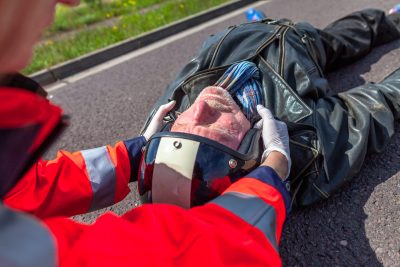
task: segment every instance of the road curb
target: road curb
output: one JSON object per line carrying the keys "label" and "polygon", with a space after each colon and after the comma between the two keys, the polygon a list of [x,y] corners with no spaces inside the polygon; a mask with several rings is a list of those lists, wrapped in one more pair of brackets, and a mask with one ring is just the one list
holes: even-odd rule
{"label": "road curb", "polygon": [[202,12],[171,24],[154,30],[136,37],[126,40],[110,46],[60,64],[56,65],[52,67],[35,73],[29,76],[32,78],[43,86],[53,83],[105,62],[112,59],[141,48],[188,29],[235,10],[259,1],[260,0],[238,0]]}

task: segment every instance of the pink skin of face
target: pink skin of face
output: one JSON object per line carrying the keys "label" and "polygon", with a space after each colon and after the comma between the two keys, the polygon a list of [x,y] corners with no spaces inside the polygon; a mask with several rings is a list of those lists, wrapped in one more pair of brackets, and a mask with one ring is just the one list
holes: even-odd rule
{"label": "pink skin of face", "polygon": [[211,86],[205,88],[199,95],[191,107],[179,115],[171,129],[172,132],[180,132],[194,134],[211,139],[227,146],[233,149],[237,149],[247,131],[250,129],[250,123],[244,115],[229,93],[224,89],[220,87]]}

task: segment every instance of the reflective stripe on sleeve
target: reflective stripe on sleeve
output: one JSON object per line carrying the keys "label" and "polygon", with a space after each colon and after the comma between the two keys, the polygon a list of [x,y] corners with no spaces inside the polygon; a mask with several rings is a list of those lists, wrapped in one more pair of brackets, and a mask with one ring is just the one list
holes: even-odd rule
{"label": "reflective stripe on sleeve", "polygon": [[56,250],[54,242],[50,232],[39,222],[28,215],[10,210],[0,205],[0,266],[24,267],[33,266],[49,267],[56,266]]}
{"label": "reflective stripe on sleeve", "polygon": [[229,192],[220,196],[211,202],[218,205],[233,213],[245,221],[249,224],[257,228],[264,233],[265,237],[269,240],[270,244],[278,251],[278,247],[277,242],[275,237],[276,231],[276,214],[275,210],[273,206],[269,205],[258,197],[246,194],[234,192]]}
{"label": "reflective stripe on sleeve", "polygon": [[84,159],[89,177],[93,193],[93,197],[91,205],[90,210],[91,211],[103,208],[114,204],[114,201],[116,189],[116,174],[115,167],[108,153],[107,147],[103,146],[103,147],[80,151]]}

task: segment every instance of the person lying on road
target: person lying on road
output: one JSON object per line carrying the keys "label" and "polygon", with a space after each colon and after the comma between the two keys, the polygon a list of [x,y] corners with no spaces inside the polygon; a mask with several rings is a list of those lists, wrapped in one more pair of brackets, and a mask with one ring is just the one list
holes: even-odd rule
{"label": "person lying on road", "polygon": [[[256,104],[260,104],[269,109],[275,118],[287,124],[290,137],[291,170],[286,182],[291,194],[293,207],[304,207],[325,199],[336,192],[360,170],[367,153],[382,152],[394,133],[394,120],[400,117],[400,69],[396,70],[382,81],[376,84],[368,83],[331,96],[325,75],[331,71],[361,58],[369,53],[374,47],[400,38],[400,13],[386,14],[381,10],[367,9],[350,14],[332,23],[322,30],[316,28],[305,22],[295,23],[287,19],[265,19],[260,21],[233,26],[208,38],[204,43],[196,56],[189,62],[169,85],[150,113],[144,126],[145,130],[155,110],[170,99],[176,100],[175,113],[179,115],[169,134],[172,138],[174,130],[213,139],[233,149],[245,137],[244,144],[238,148],[243,153],[245,146],[258,139],[253,126],[257,119]],[[222,123],[215,133],[210,134],[209,122],[230,117],[221,109],[217,112],[210,101],[197,101],[204,89],[214,85],[225,88],[240,106],[247,117],[248,122],[241,117],[229,128],[229,121]],[[218,195],[205,190],[209,185],[209,176],[194,165],[192,178],[194,183],[190,189],[203,188],[198,194]],[[170,158],[168,164],[176,168],[186,164]],[[252,161],[260,161],[262,154],[253,153],[250,157]],[[232,171],[229,179],[225,178],[225,186],[237,178]],[[245,173],[239,163],[236,168]],[[242,157],[242,163],[250,161]],[[235,118],[238,113],[232,113],[231,117]],[[197,139],[186,135],[186,139]],[[246,129],[252,129],[247,135]],[[190,194],[197,194],[195,190]]]}

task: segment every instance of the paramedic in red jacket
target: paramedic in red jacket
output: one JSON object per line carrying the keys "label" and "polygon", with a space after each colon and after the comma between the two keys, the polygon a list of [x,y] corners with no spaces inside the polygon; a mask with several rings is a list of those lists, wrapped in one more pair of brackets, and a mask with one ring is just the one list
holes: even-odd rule
{"label": "paramedic in red jacket", "polygon": [[142,148],[150,136],[160,129],[164,115],[173,107],[173,103],[162,106],[144,136],[119,142],[114,147],[108,146],[72,153],[61,151],[54,160],[44,161],[37,158],[66,122],[61,109],[31,90],[14,87],[8,78],[28,64],[34,44],[39,39],[43,29],[51,23],[57,2],[71,5],[78,4],[79,0],[35,0],[0,0],[0,83],[0,198],[0,266],[205,266],[281,266],[278,250],[281,232],[290,204],[290,198],[281,180],[288,176],[289,155],[287,130],[284,124],[275,120],[267,109],[258,106],[258,110],[263,120],[263,137],[267,153],[261,166],[229,187],[221,196],[202,206],[186,210],[176,206],[164,204],[149,204],[132,210],[121,216],[110,213],[105,214],[91,225],[77,223],[67,217],[112,205],[125,197],[129,193],[128,182],[135,180]]}

